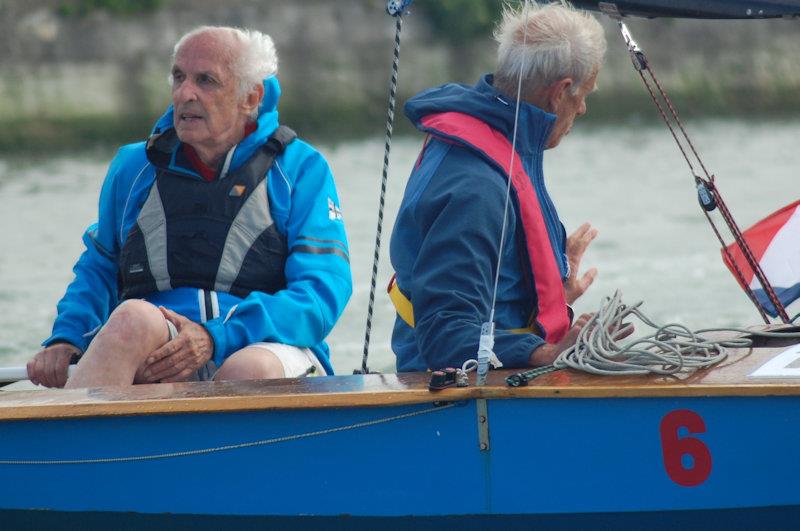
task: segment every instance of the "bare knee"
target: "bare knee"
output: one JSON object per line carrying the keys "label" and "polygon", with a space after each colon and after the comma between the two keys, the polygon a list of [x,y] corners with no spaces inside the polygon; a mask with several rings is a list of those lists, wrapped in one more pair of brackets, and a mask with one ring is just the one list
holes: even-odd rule
{"label": "bare knee", "polygon": [[72,376],[68,379],[66,387],[71,388],[104,385],[130,385],[136,378],[137,371],[141,368],[148,354],[161,346],[169,340],[169,334],[165,319],[156,306],[141,300],[131,300],[120,305],[114,310],[106,323],[91,343]]}
{"label": "bare knee", "polygon": [[258,347],[247,347],[231,355],[223,364],[215,375],[214,380],[220,381],[227,380],[241,380],[262,379],[281,378],[285,376],[283,365],[274,353],[266,349]]}
{"label": "bare knee", "polygon": [[165,319],[157,307],[150,303],[142,300],[128,300],[119,306],[113,311],[108,320],[96,337],[94,341],[112,342],[128,346],[137,345],[136,350],[148,354],[158,348],[169,340],[169,334]]}

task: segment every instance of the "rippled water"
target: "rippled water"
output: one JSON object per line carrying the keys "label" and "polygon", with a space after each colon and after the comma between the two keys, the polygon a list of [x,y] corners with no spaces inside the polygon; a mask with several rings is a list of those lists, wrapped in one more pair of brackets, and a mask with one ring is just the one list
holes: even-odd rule
{"label": "rippled water", "polygon": [[[758,323],[759,317],[721,262],[718,243],[697,206],[693,184],[686,165],[665,128],[622,126],[581,129],[580,124],[560,146],[545,156],[545,173],[549,187],[569,232],[588,220],[601,231],[583,261],[601,271],[595,283],[577,305],[578,312],[597,309],[603,296],[621,288],[626,302],[645,301],[644,310],[658,321],[679,321],[693,328]],[[21,365],[36,351],[40,341],[49,335],[56,304],[71,276],[71,267],[82,248],[80,236],[96,215],[96,202],[105,167],[114,150],[108,152],[40,160],[9,158],[0,160],[0,365]],[[737,220],[744,227],[800,196],[800,153],[797,148],[800,126],[795,123],[749,123],[742,121],[688,123],[690,131],[710,171],[718,175],[718,183]],[[350,241],[355,288],[351,302],[329,339],[334,353],[333,362],[338,373],[348,373],[360,366],[376,223],[383,142],[379,139],[320,147],[330,162],[337,180]],[[384,286],[389,276],[388,238],[409,170],[417,154],[421,137],[395,140],[392,156],[379,285]],[[388,345],[394,313],[383,289],[379,289],[370,353],[370,368],[386,371],[393,370],[394,360]]]}

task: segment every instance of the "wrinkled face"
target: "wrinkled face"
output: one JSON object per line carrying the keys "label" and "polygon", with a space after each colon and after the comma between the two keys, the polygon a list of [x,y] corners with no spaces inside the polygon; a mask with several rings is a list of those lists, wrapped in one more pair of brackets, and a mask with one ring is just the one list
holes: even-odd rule
{"label": "wrinkled face", "polygon": [[557,146],[563,137],[569,133],[576,117],[585,114],[587,110],[585,100],[590,93],[595,90],[597,75],[596,71],[584,84],[580,86],[574,95],[566,90],[558,103],[554,105],[553,113],[558,117],[551,131],[546,147],[549,149]]}
{"label": "wrinkled face", "polygon": [[172,94],[174,110],[174,125],[179,139],[195,148],[203,161],[210,164],[223,155],[242,138],[245,125],[249,119],[249,109],[244,98],[238,95],[238,84],[228,66],[231,60],[230,45],[207,34],[201,34],[185,43],[176,55],[172,71]]}

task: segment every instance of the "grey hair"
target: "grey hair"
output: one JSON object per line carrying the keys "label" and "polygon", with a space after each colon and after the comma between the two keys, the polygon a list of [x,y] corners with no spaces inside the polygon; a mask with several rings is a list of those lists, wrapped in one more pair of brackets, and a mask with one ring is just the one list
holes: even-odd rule
{"label": "grey hair", "polygon": [[[255,30],[249,30],[230,27],[212,26],[202,26],[192,30],[181,37],[174,47],[173,52],[173,61],[182,47],[191,39],[199,35],[206,33],[218,34],[222,32],[226,33],[239,45],[238,49],[230,49],[229,65],[232,73],[239,85],[239,92],[242,97],[264,80],[277,72],[278,64],[277,53],[273,41],[270,36]],[[172,75],[170,74],[169,81],[172,85]]]}
{"label": "grey hair", "polygon": [[574,81],[569,91],[573,94],[599,69],[606,51],[606,41],[602,27],[593,16],[566,3],[540,5],[534,1],[516,10],[509,7],[504,8],[503,18],[495,33],[495,38],[499,44],[497,66],[495,74],[495,87],[509,96],[516,96],[518,80],[521,73],[523,84],[523,96],[531,96],[562,79],[570,78]]}

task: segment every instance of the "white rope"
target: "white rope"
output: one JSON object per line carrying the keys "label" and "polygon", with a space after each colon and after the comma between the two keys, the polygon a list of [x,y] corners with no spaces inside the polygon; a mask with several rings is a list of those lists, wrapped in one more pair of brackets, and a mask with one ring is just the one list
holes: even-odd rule
{"label": "white rope", "polygon": [[215,447],[191,450],[148,455],[82,459],[58,459],[0,460],[0,465],[68,465],[137,462],[200,455],[279,443],[325,435],[355,429],[363,428],[395,421],[444,410],[456,406],[455,402],[443,405],[389,417],[321,430],[299,434]]}
{"label": "white rope", "polygon": [[[737,328],[711,328],[692,331],[682,324],[674,323],[659,326],[640,311],[641,302],[629,307],[622,303],[621,295],[618,290],[613,297],[606,297],[599,311],[588,321],[579,334],[575,345],[560,354],[553,365],[558,368],[567,367],[595,374],[606,375],[627,375],[652,373],[666,375],[708,367],[724,360],[730,348],[747,348],[753,345],[752,339],[742,336],[726,339],[713,339],[709,334],[720,332],[737,332],[745,335],[783,338],[800,337],[800,334],[776,332],[763,332]],[[625,320],[635,317],[645,325],[656,330],[652,334],[625,341],[619,339],[624,334]]]}

